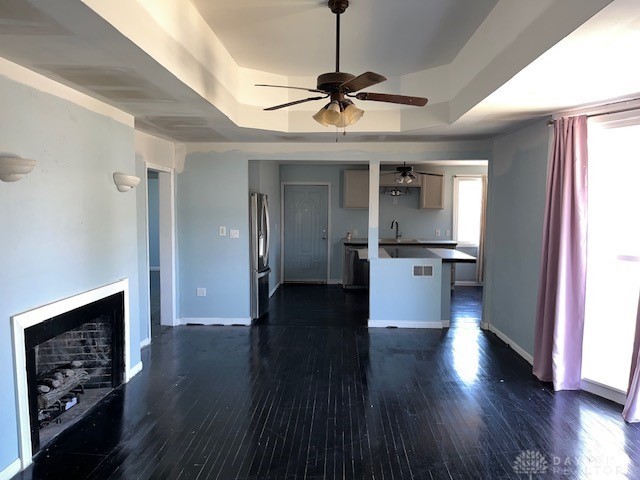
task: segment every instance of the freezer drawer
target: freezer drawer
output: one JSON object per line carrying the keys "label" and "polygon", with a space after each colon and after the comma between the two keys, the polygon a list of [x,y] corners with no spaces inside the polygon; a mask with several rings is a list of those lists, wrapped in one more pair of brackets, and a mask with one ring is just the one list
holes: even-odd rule
{"label": "freezer drawer", "polygon": [[270,269],[267,269],[260,272],[254,272],[253,277],[251,315],[252,319],[256,319],[261,317],[268,311],[269,297],[269,277]]}

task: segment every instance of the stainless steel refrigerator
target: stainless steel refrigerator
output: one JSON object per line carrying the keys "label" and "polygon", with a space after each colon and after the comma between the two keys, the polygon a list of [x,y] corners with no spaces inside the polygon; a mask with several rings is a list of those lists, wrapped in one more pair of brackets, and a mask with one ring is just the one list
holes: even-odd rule
{"label": "stainless steel refrigerator", "polygon": [[258,193],[253,193],[250,197],[250,250],[251,264],[251,318],[255,319],[260,317],[268,311],[269,295],[269,274],[271,270],[269,266],[270,229],[269,224],[269,209],[267,195]]}

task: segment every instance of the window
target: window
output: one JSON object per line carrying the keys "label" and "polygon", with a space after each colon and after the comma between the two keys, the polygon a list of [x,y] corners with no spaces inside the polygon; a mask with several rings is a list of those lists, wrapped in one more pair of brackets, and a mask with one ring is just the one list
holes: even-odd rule
{"label": "window", "polygon": [[456,176],[454,179],[454,207],[453,230],[453,238],[458,242],[460,246],[478,246],[480,242],[482,214],[483,184],[481,176]]}

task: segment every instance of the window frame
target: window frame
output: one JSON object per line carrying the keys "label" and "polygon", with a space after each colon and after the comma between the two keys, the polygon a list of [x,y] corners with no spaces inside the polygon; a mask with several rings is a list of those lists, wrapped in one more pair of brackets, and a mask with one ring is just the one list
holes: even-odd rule
{"label": "window frame", "polygon": [[[457,242],[458,242],[457,247],[474,247],[479,248],[481,243],[480,236],[478,239],[477,243],[460,242],[458,238],[458,221],[459,195],[459,185],[460,181],[476,181],[482,184],[483,178],[483,174],[471,174],[461,175],[454,175],[453,182],[453,208],[452,231],[452,239]],[[482,204],[482,193],[481,195],[480,201]],[[482,221],[482,216],[479,220]],[[478,233],[481,235],[481,232]]]}

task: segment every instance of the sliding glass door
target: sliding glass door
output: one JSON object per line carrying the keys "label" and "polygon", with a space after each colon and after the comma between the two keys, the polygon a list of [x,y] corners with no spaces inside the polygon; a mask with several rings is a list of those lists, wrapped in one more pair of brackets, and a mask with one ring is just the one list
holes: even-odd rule
{"label": "sliding glass door", "polygon": [[587,283],[582,375],[584,380],[622,394],[626,394],[628,385],[640,286],[640,124],[640,120],[611,115],[591,119],[589,127],[589,193]]}

